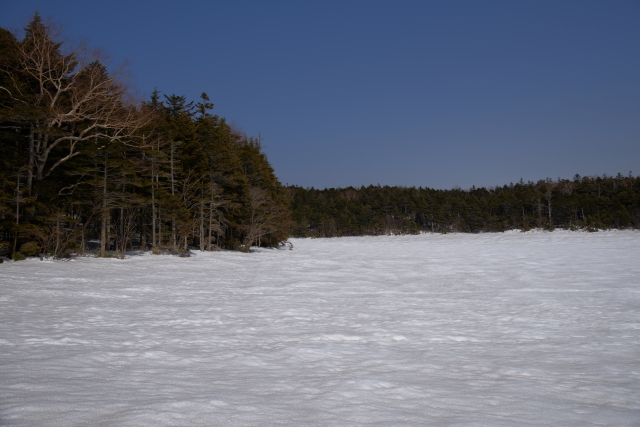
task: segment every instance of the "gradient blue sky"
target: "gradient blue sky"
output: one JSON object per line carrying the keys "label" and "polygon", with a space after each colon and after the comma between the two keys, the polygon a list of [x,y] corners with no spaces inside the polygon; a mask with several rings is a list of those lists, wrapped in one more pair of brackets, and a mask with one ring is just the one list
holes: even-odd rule
{"label": "gradient blue sky", "polygon": [[195,100],[204,90],[215,104],[214,112],[238,124],[249,136],[261,134],[267,155],[282,182],[319,188],[384,184],[442,188],[501,185],[514,181],[599,174],[640,173],[640,1],[316,1],[90,1],[0,0],[0,27],[21,30],[36,10],[65,25],[67,36],[87,38],[93,46],[102,47],[116,64],[128,59],[137,90],[148,96],[155,87],[167,94],[175,93]]}

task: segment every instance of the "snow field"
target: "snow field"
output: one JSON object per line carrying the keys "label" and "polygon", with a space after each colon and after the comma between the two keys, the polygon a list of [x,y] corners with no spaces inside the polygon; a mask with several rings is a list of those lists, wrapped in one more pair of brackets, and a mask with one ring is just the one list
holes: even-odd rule
{"label": "snow field", "polygon": [[363,237],[293,240],[294,251],[261,249],[249,254],[231,252],[199,253],[191,258],[144,255],[123,260],[86,258],[70,262],[30,260],[0,265],[0,425],[23,426],[262,426],[266,425],[495,426],[640,426],[640,232],[628,231],[588,233],[556,232]]}

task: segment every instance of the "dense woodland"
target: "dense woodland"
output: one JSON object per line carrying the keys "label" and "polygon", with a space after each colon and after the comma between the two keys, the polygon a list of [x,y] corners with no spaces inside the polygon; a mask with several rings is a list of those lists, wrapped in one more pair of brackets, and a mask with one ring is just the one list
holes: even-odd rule
{"label": "dense woodland", "polygon": [[504,187],[443,190],[383,186],[320,190],[281,186],[261,147],[259,139],[248,137],[211,112],[214,106],[205,92],[197,102],[155,91],[148,100],[139,101],[131,97],[124,69],[108,70],[101,52],[65,41],[55,24],[44,21],[36,14],[21,38],[0,27],[0,255],[15,259],[44,254],[58,258],[79,254],[121,256],[130,249],[150,250],[154,253],[188,254],[189,249],[216,250],[221,248],[246,251],[252,246],[277,247],[290,236],[319,237],[437,232],[474,232],[557,227],[587,230],[640,227],[640,178],[631,176],[589,177],[512,184]]}
{"label": "dense woodland", "polygon": [[0,29],[0,241],[2,254],[18,259],[26,255],[49,254],[55,258],[91,250],[102,256],[119,256],[131,248],[151,249],[156,253],[187,253],[189,246],[209,251],[224,248],[247,251],[251,245],[275,246],[287,239],[290,230],[287,193],[276,177],[257,139],[247,137],[227,124],[224,118],[211,114],[213,106],[205,92],[197,103],[189,102],[182,96],[154,92],[149,100],[140,103],[131,97],[124,70],[108,70],[99,51],[64,41],[55,24],[45,22],[36,14],[21,40],[5,29]]}
{"label": "dense woodland", "polygon": [[513,229],[528,230],[532,228],[543,228],[549,230],[556,228],[594,230],[612,228],[640,228],[640,177],[626,176],[581,177],[577,175],[572,179],[547,179],[536,183],[523,181],[501,187],[442,190],[383,186],[320,190],[288,187],[292,199],[291,210],[294,224],[292,235],[302,237],[324,237],[358,235],[401,234],[427,232],[493,232]]}

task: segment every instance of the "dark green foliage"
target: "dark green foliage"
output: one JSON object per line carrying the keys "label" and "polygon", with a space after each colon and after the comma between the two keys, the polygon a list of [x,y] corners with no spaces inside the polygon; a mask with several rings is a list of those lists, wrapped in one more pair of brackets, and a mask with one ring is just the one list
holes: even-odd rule
{"label": "dark green foliage", "polygon": [[619,174],[615,177],[581,177],[576,175],[573,180],[558,179],[506,185],[502,187],[443,190],[424,188],[373,186],[356,188],[318,190],[295,187],[287,188],[292,197],[291,214],[294,222],[293,235],[323,237],[355,235],[410,234],[429,231],[442,233],[451,232],[481,232],[539,228],[550,230],[557,228],[594,230],[612,228],[640,228],[640,178]]}
{"label": "dark green foliage", "polygon": [[[155,248],[155,253],[184,253],[191,245],[207,251],[221,248],[248,249],[248,245],[276,246],[288,236],[288,199],[258,144],[231,129],[223,119],[209,113],[213,106],[205,92],[197,105],[178,95],[162,96],[155,90],[149,102],[138,106],[127,103],[126,85],[119,73],[110,74],[95,51],[67,52],[56,31],[36,14],[25,30],[25,38],[21,41],[0,27],[0,255],[18,257],[43,252],[58,258],[94,250],[101,256],[120,256],[130,248]],[[256,195],[261,197],[257,208]]]}
{"label": "dark green foliage", "polygon": [[29,242],[22,244],[20,248],[20,252],[26,256],[36,256],[40,254],[41,252],[40,246],[35,242]]}

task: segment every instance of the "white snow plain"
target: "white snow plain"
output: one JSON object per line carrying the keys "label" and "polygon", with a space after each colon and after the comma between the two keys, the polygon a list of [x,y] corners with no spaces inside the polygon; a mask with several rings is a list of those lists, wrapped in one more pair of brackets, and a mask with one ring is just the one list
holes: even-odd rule
{"label": "white snow plain", "polygon": [[70,262],[30,260],[0,264],[0,424],[11,426],[375,426],[640,426],[640,231],[555,232],[364,237],[293,240],[294,250],[258,250],[249,254],[232,252],[198,253],[193,258],[141,255],[122,260],[85,258]]}

